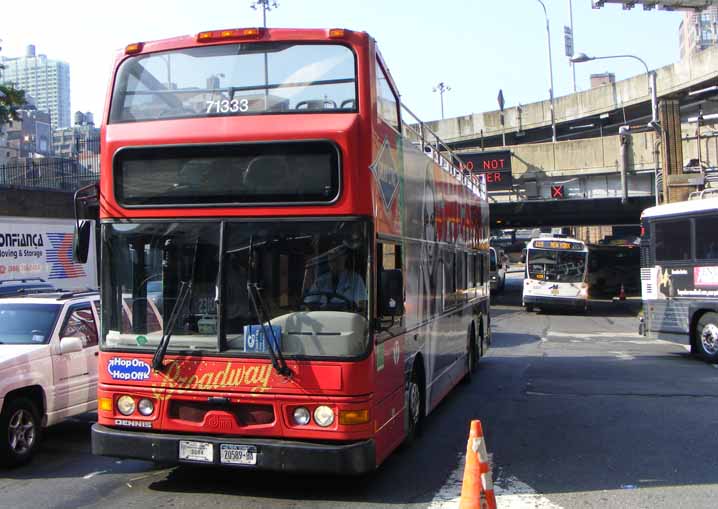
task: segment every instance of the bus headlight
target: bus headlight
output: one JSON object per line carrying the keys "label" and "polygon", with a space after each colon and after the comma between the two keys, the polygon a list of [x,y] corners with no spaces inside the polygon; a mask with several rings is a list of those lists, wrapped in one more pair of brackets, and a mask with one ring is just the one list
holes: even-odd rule
{"label": "bus headlight", "polygon": [[138,404],[139,413],[145,416],[150,416],[154,411],[154,402],[147,398],[141,398]]}
{"label": "bus headlight", "polygon": [[323,427],[327,427],[334,423],[334,412],[330,407],[322,405],[317,407],[314,412],[314,419],[317,425]]}
{"label": "bus headlight", "polygon": [[126,416],[128,416],[134,413],[136,406],[135,402],[133,398],[127,395],[123,395],[118,398],[117,403],[117,408],[120,413]]}
{"label": "bus headlight", "polygon": [[310,413],[308,409],[304,407],[297,407],[293,413],[293,417],[295,424],[304,426],[310,422]]}

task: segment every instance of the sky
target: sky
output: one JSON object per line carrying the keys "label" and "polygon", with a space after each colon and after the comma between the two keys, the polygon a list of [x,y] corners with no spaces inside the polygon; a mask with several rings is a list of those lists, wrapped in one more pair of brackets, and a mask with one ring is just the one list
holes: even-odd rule
{"label": "sky", "polygon": [[[508,108],[549,98],[549,68],[546,26],[543,10],[538,0],[277,0],[278,7],[267,13],[267,27],[326,28],[337,27],[369,32],[376,40],[399,90],[403,103],[424,121],[441,119],[441,95],[433,90],[441,81],[451,88],[443,94],[445,118],[498,109],[497,96],[501,88]],[[158,0],[111,4],[94,0],[39,0],[32,3],[31,11],[22,1],[5,4],[0,29],[0,55],[8,57],[24,56],[27,44],[35,44],[37,53],[71,64],[71,111],[91,111],[99,125],[115,53],[130,43],[185,35],[215,29],[262,26],[262,11],[251,9],[252,0]],[[611,3],[600,9],[592,9],[590,0],[573,0],[574,51],[599,56],[631,53],[643,59],[653,69],[679,60],[678,28],[683,14],[658,10],[645,11],[639,6],[629,11]],[[564,26],[569,24],[569,0],[545,0],[550,24],[555,96],[567,95],[573,91],[572,73],[564,50]],[[588,89],[590,73],[614,72],[618,80],[645,72],[640,63],[630,59],[613,59],[576,64],[577,90]]]}

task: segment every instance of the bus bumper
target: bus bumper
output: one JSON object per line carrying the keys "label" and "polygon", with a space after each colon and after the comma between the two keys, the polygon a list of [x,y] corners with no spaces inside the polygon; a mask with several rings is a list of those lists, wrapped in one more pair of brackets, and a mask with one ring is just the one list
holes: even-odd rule
{"label": "bus bumper", "polygon": [[[376,469],[374,439],[346,444],[335,445],[277,439],[239,438],[184,435],[164,433],[153,433],[116,429],[94,423],[91,434],[92,454],[98,455],[145,460],[168,464],[176,464],[186,462],[179,459],[179,440],[187,440],[214,443],[214,461],[210,464],[262,470],[303,472],[310,473],[358,474]],[[257,447],[257,465],[230,465],[219,462],[219,444],[251,445]]]}
{"label": "bus bumper", "polygon": [[523,296],[523,301],[525,305],[532,305],[540,307],[550,307],[571,308],[579,310],[584,310],[588,303],[587,299],[566,298],[558,297],[526,296]]}

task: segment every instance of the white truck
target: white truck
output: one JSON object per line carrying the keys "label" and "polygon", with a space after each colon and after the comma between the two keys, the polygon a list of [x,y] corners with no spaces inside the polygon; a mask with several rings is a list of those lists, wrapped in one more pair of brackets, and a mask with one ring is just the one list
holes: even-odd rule
{"label": "white truck", "polygon": [[[87,263],[81,264],[73,262],[72,250],[75,221],[71,219],[58,219],[15,217],[1,217],[0,222],[0,282],[17,281],[41,281],[63,290],[98,288],[97,264],[96,251],[90,248]],[[94,228],[91,228],[90,247],[95,245]]]}

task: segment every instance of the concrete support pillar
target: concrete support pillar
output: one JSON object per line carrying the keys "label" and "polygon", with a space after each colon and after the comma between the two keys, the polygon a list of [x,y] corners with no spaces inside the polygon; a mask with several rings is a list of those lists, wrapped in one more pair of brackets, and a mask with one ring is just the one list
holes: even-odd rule
{"label": "concrete support pillar", "polygon": [[661,99],[659,108],[660,123],[662,128],[662,141],[661,145],[663,158],[663,194],[665,203],[669,203],[686,200],[692,189],[681,182],[683,173],[683,159],[679,102],[675,99]]}

